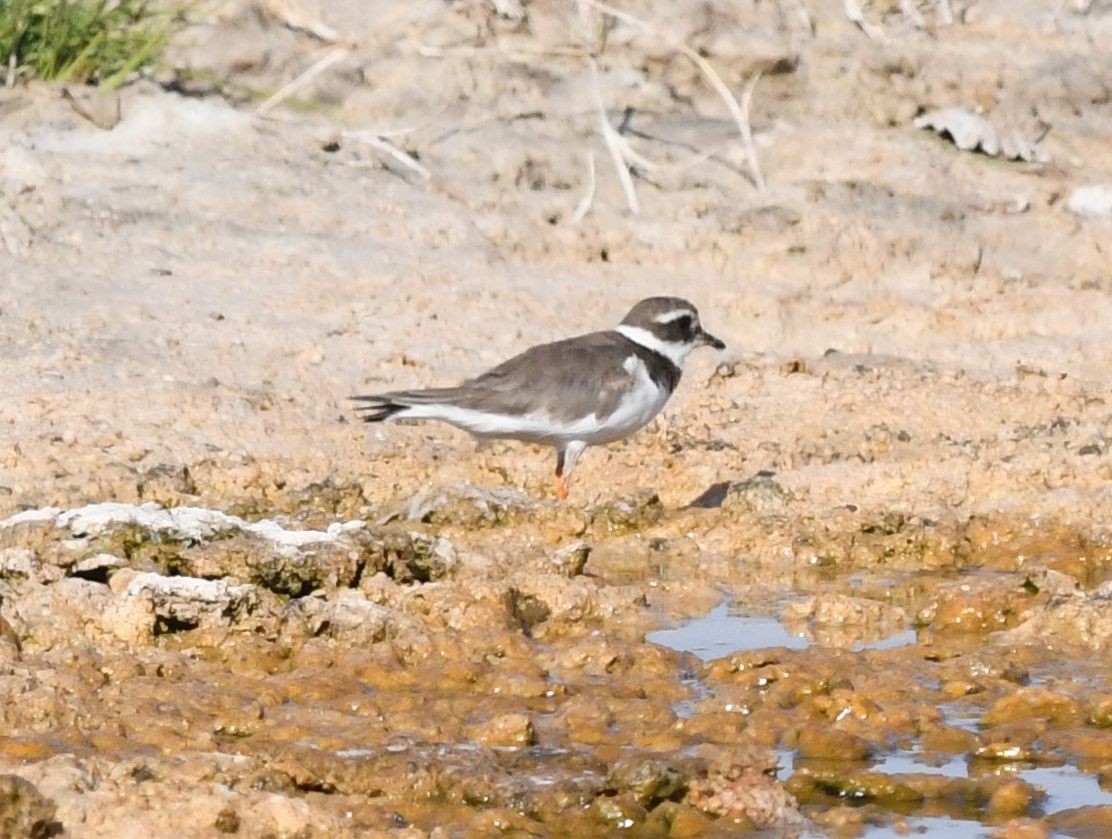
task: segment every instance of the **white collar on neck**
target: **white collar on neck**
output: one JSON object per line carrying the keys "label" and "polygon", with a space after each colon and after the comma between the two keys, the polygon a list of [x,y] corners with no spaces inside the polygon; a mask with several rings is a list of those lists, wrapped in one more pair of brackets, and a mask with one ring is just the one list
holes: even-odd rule
{"label": "white collar on neck", "polygon": [[635,343],[670,360],[678,369],[683,369],[686,358],[693,348],[691,344],[666,342],[661,340],[652,333],[644,328],[622,324],[616,327],[616,331]]}

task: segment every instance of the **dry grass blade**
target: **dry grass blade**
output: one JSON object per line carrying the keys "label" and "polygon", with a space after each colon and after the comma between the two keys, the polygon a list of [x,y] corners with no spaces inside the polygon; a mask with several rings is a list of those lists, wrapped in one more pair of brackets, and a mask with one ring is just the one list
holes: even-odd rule
{"label": "dry grass blade", "polygon": [[741,102],[741,118],[738,123],[742,133],[742,138],[750,169],[755,184],[759,191],[765,191],[766,185],[760,165],[759,160],[751,133],[749,115],[751,101],[757,83],[761,77],[761,72],[757,71],[750,79],[745,88]]}
{"label": "dry grass blade", "polygon": [[602,97],[601,88],[596,62],[591,57],[588,62],[592,81],[592,91],[599,119],[600,131],[609,151],[630,210],[635,215],[640,215],[640,207],[629,166],[623,152],[622,139],[610,124]]}
{"label": "dry grass blade", "polygon": [[591,208],[596,190],[596,173],[594,156],[592,152],[588,151],[586,155],[588,176],[587,189],[569,220],[569,223],[574,224],[580,222],[584,218]]}
{"label": "dry grass blade", "polygon": [[[737,126],[743,142],[746,146],[746,155],[749,160],[755,185],[762,192],[765,188],[765,183],[759,167],[754,165],[757,159],[747,115],[748,108],[743,109],[738,101],[710,63],[689,46],[683,42],[658,29],[646,21],[598,0],[585,0],[588,4],[601,12],[667,41],[671,46],[693,62],[725,104]],[[751,84],[755,84],[755,80],[751,80]]]}
{"label": "dry grass blade", "polygon": [[260,115],[264,115],[284,101],[328,69],[346,58],[350,52],[349,47],[340,47],[330,51],[315,62],[307,69],[294,79],[286,84],[265,101],[257,108],[256,113]]}

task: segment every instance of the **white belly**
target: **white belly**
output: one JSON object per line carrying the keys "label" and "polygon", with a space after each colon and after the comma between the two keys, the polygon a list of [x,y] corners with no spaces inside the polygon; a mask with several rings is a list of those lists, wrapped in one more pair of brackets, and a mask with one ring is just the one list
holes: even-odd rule
{"label": "white belly", "polygon": [[638,359],[633,367],[634,386],[611,415],[599,421],[592,415],[594,426],[578,438],[592,445],[608,443],[625,438],[651,421],[662,409],[670,396],[670,392],[660,387],[651,379],[644,364]]}

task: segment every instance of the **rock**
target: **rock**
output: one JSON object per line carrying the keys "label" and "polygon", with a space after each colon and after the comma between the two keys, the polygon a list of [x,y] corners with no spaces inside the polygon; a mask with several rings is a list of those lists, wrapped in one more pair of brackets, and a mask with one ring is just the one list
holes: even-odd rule
{"label": "rock", "polygon": [[[260,590],[251,584],[231,585],[221,580],[206,580],[190,577],[169,577],[147,571],[130,578],[121,598],[113,598],[102,606],[95,622],[106,631],[129,643],[146,643],[158,635],[197,629],[222,631],[251,617],[262,617],[266,611]],[[100,592],[107,593],[109,588],[98,585]]]}
{"label": "rock", "polygon": [[1090,709],[1088,718],[1090,723],[1101,728],[1112,728],[1112,694],[1105,693],[1090,698],[1089,703]]}
{"label": "rock", "polygon": [[908,781],[914,776],[892,775],[879,772],[856,772],[849,769],[843,771],[832,768],[819,769],[808,767],[797,772],[787,781],[787,789],[803,803],[825,800],[830,797],[858,802],[875,802],[886,807],[903,807],[920,802],[925,798],[924,794]]}
{"label": "rock", "polygon": [[557,549],[552,555],[551,564],[558,572],[570,578],[583,574],[587,562],[592,551],[592,546],[585,542],[576,542]]}
{"label": "rock", "polygon": [[296,599],[289,604],[287,619],[303,623],[305,634],[311,636],[322,635],[349,643],[364,646],[384,641],[392,634],[398,622],[409,623],[396,610],[369,601],[361,590],[341,589],[331,597],[311,596]]}
{"label": "rock", "polygon": [[43,796],[33,784],[15,775],[0,775],[0,836],[16,838],[21,837],[28,839],[45,839],[60,832],[60,826],[54,821],[56,810],[55,804]]}
{"label": "rock", "polygon": [[[333,522],[326,530],[289,530],[273,520],[250,522],[218,511],[192,507],[164,508],[154,503],[141,504],[104,503],[63,511],[52,508],[25,512],[0,522],[0,540],[16,538],[26,542],[30,538],[29,529],[37,530],[38,541],[44,543],[44,559],[73,573],[73,568],[89,567],[83,575],[102,581],[110,569],[101,554],[125,558],[128,566],[169,575],[180,574],[206,578],[231,576],[250,581],[281,594],[300,596],[320,587],[351,584],[361,567],[382,561],[381,543],[365,530],[364,521]],[[59,540],[57,531],[70,535]]]}
{"label": "rock", "polygon": [[126,566],[127,559],[106,553],[99,553],[76,562],[69,570],[71,575],[103,582],[107,581],[112,570]]}
{"label": "rock", "polygon": [[916,128],[933,130],[940,135],[949,137],[960,150],[978,150],[989,156],[1033,162],[1046,162],[1048,158],[1044,152],[1039,149],[1037,141],[1032,141],[1015,130],[1003,129],[984,117],[967,108],[951,107],[928,112],[916,118],[913,123]]}
{"label": "rock", "polygon": [[239,832],[241,825],[241,821],[236,811],[231,805],[226,806],[218,813],[213,826],[220,833],[233,834]]}
{"label": "rock", "polygon": [[414,495],[399,509],[385,516],[379,523],[384,524],[398,518],[409,521],[440,525],[456,525],[468,528],[495,527],[537,507],[537,502],[517,489],[505,487],[497,488],[476,487],[470,484],[461,484]]}
{"label": "rock", "polygon": [[650,490],[642,490],[630,497],[617,499],[592,511],[591,520],[597,526],[602,526],[611,534],[621,534],[639,531],[658,523],[664,512],[662,503],[657,493]]}
{"label": "rock", "polygon": [[1060,811],[1050,816],[1049,821],[1053,830],[1065,836],[1080,839],[1101,839],[1112,835],[1112,805],[1082,807]]}
{"label": "rock", "polygon": [[639,757],[621,759],[610,770],[607,783],[613,789],[633,795],[636,800],[645,807],[651,807],[656,803],[670,798],[686,789],[690,769],[672,761]]}
{"label": "rock", "polygon": [[875,752],[875,747],[863,738],[843,730],[824,725],[812,724],[800,728],[788,742],[788,745],[798,750],[800,756],[804,758],[846,761],[862,761],[872,757]]}
{"label": "rock", "polygon": [[523,713],[508,713],[495,716],[467,727],[469,738],[488,747],[523,747],[531,745],[535,742],[535,731],[532,721],[528,715]]}
{"label": "rock", "polygon": [[1066,203],[1067,209],[1077,215],[1088,218],[1112,218],[1112,184],[1094,184],[1077,188],[1070,195]]}
{"label": "rock", "polygon": [[628,830],[645,821],[648,811],[630,794],[614,796],[600,796],[593,801],[590,809],[592,814],[598,821],[618,830]]}
{"label": "rock", "polygon": [[736,750],[722,755],[712,766],[706,778],[696,779],[690,783],[685,802],[708,814],[731,818],[742,817],[758,828],[784,828],[801,825],[803,820],[794,797],[774,776],[776,761],[770,753]]}
{"label": "rock", "polygon": [[1093,651],[1102,651],[1112,644],[1112,603],[1094,594],[1088,597],[1071,598],[1064,601],[1059,600],[1027,611],[1022,622],[1001,638],[1006,643],[1025,643],[1031,641],[1042,643],[1047,639],[1053,639],[1058,643],[1075,645]]}
{"label": "rock", "polygon": [[445,578],[461,563],[452,543],[443,538],[430,536],[422,533],[407,532],[389,532],[383,538],[383,550],[386,572],[398,583],[431,582]]}
{"label": "rock", "polygon": [[1084,710],[1079,702],[1071,697],[1060,694],[1038,687],[1025,687],[1017,690],[1013,693],[998,700],[982,718],[982,724],[989,727],[1011,722],[1017,722],[1034,718],[1043,719],[1056,726],[1071,726],[1079,724],[1085,717]]}
{"label": "rock", "polygon": [[1002,783],[991,793],[987,806],[987,813],[994,819],[1001,819],[1027,815],[1033,801],[1032,791],[1029,784],[1016,779],[1009,779]]}
{"label": "rock", "polygon": [[47,583],[55,582],[62,577],[62,571],[54,566],[44,564],[38,556],[35,551],[24,548],[15,547],[0,549],[0,579],[15,581],[32,580]]}
{"label": "rock", "polygon": [[667,829],[667,836],[671,839],[697,839],[704,836],[711,835],[714,828],[714,822],[700,811],[692,806],[672,801],[664,801],[650,814],[655,819],[659,819]]}
{"label": "rock", "polygon": [[792,500],[793,496],[774,480],[772,475],[762,473],[751,478],[730,483],[721,505],[724,510],[740,511],[760,515],[764,515],[782,511]]}

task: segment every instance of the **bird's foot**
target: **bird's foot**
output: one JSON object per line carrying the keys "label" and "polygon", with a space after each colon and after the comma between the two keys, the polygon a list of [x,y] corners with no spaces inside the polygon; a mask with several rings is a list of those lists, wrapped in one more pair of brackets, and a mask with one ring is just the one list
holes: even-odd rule
{"label": "bird's foot", "polygon": [[567,499],[569,495],[569,483],[566,476],[560,475],[555,477],[555,494],[557,499],[562,501]]}

